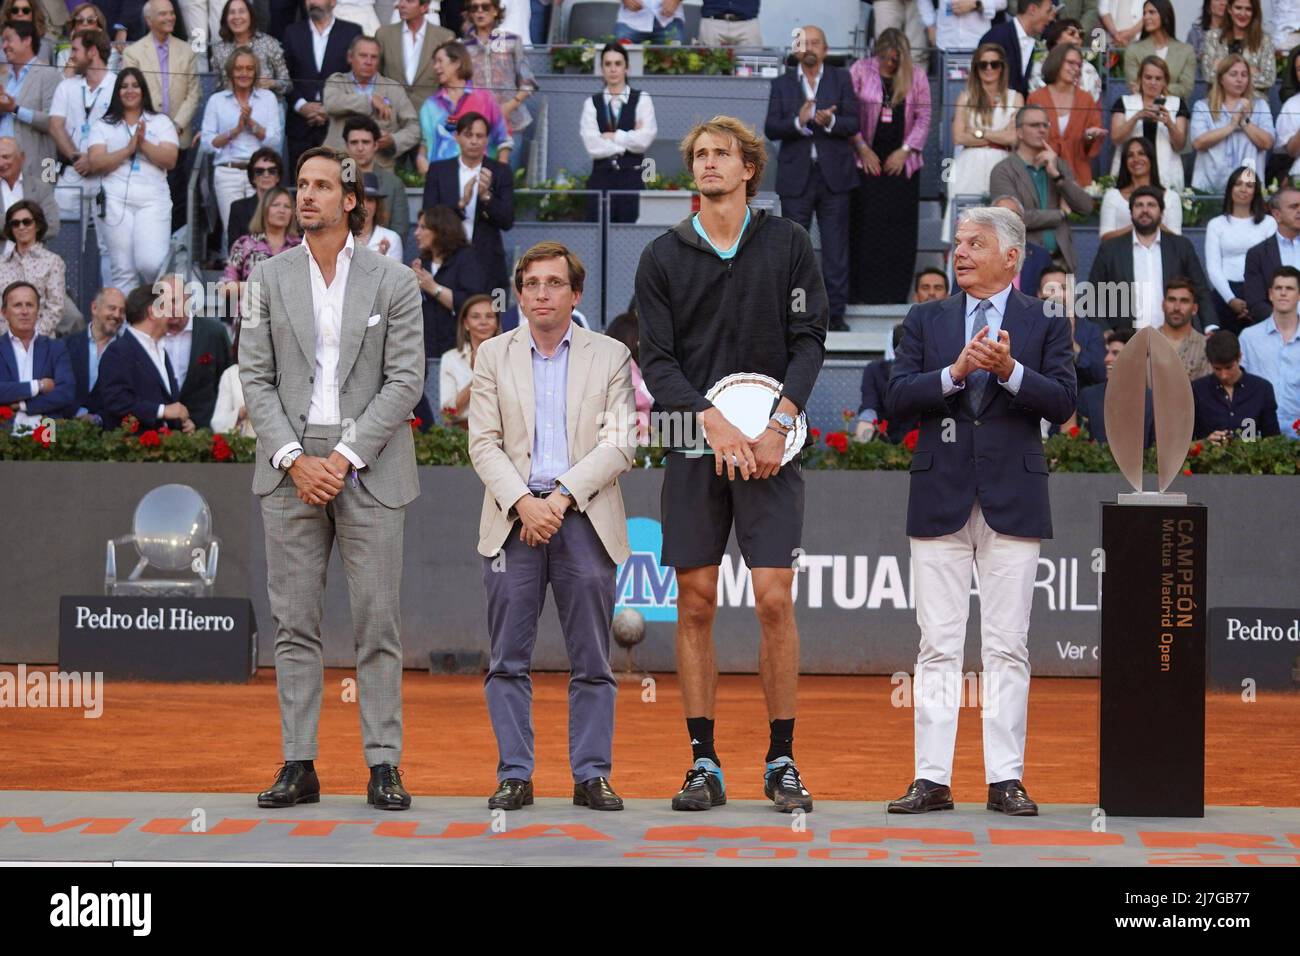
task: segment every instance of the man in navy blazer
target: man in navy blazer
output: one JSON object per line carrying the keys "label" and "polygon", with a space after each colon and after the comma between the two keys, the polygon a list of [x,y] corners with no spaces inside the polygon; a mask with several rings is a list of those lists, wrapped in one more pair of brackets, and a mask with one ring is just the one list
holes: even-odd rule
{"label": "man in navy blazer", "polygon": [[1037,807],[1022,786],[1029,677],[1028,628],[1041,539],[1052,537],[1047,465],[1040,435],[1040,420],[1063,424],[1075,411],[1076,387],[1070,323],[1063,313],[1012,288],[1023,258],[1025,226],[1012,210],[977,206],[964,212],[958,221],[953,258],[956,280],[963,292],[946,300],[914,306],[906,319],[889,384],[888,403],[894,418],[920,416],[920,433],[912,459],[907,519],[920,638],[914,693],[916,774],[907,794],[889,805],[889,812],[914,813],[953,808],[950,779],[957,724],[972,570],[979,571],[984,703],[982,718],[988,808],[1015,815],[1037,815]]}
{"label": "man in navy blazer", "polygon": [[[1244,297],[1249,307],[1252,325],[1272,315],[1273,307],[1268,294],[1274,272],[1283,265],[1300,265],[1300,191],[1289,178],[1285,178],[1278,191],[1268,200],[1272,215],[1277,220],[1277,231],[1271,236],[1249,249],[1246,255],[1244,277]],[[1283,261],[1283,248],[1288,255]]]}
{"label": "man in navy blazer", "polygon": [[460,156],[431,163],[427,174],[422,207],[447,206],[457,211],[465,223],[468,238],[490,289],[510,288],[502,233],[513,227],[513,182],[508,165],[487,159],[488,127],[487,119],[477,112],[467,112],[456,123],[456,139],[460,147]]}
{"label": "man in navy blazer", "polygon": [[39,305],[39,293],[35,286],[25,280],[17,280],[4,288],[0,303],[10,331],[0,339],[0,405],[9,406],[14,413],[10,427],[26,431],[38,427],[42,418],[67,418],[74,410],[75,384],[66,350],[59,340],[35,334]]}
{"label": "man in navy blazer", "polygon": [[119,290],[111,286],[100,290],[90,304],[91,319],[87,329],[62,339],[67,348],[76,384],[76,416],[89,415],[87,401],[98,380],[99,365],[103,355],[122,330],[125,311],[125,298]]}
{"label": "man in navy blazer", "polygon": [[99,415],[106,430],[117,428],[128,415],[138,419],[140,430],[155,429],[165,424],[176,430],[193,431],[194,425],[185,406],[177,400],[179,391],[174,373],[162,343],[167,326],[168,310],[160,306],[152,288],[140,285],[127,296],[125,311],[128,326],[124,334],[111,343],[101,356],[98,379],[86,402],[90,413]]}
{"label": "man in navy blazer", "polygon": [[[285,27],[283,41],[286,65],[293,84],[288,99],[289,106],[286,122],[286,137],[288,145],[288,169],[296,169],[299,155],[306,150],[323,144],[328,128],[329,119],[322,102],[324,80],[332,74],[349,72],[348,49],[353,39],[363,33],[359,25],[333,17],[336,0],[304,0],[307,19],[294,22]],[[323,55],[318,59],[314,44],[325,37]]]}
{"label": "man in navy blazer", "polygon": [[991,27],[980,39],[980,44],[994,43],[1003,48],[1006,57],[1008,74],[1008,85],[1027,99],[1029,92],[1029,77],[1031,72],[1034,43],[1057,15],[1052,0],[1022,0],[1017,15]]}
{"label": "man in navy blazer", "polygon": [[849,195],[859,182],[851,140],[859,131],[859,107],[847,69],[823,65],[828,48],[823,30],[812,25],[802,27],[794,44],[799,68],[772,81],[765,130],[766,138],[779,143],[776,185],[783,215],[810,231],[814,212],[820,228],[823,275],[830,305],[830,331],[848,331],[845,319],[849,288]]}

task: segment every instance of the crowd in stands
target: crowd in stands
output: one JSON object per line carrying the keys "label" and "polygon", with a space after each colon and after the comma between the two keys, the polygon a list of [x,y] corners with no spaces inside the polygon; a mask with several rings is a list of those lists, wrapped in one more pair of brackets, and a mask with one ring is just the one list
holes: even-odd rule
{"label": "crowd in stands", "polygon": [[[114,428],[127,413],[156,426],[249,431],[236,372],[239,318],[254,265],[301,243],[292,181],[300,154],[322,144],[347,152],[364,182],[364,218],[356,241],[411,266],[422,291],[427,358],[440,361],[438,396],[444,421],[464,424],[476,348],[521,319],[497,291],[510,288],[505,238],[515,223],[514,175],[529,159],[542,93],[526,48],[546,44],[554,4],[540,0],[400,0],[377,8],[371,0],[108,0],[100,5],[49,0],[5,0],[0,9],[0,203],[5,243],[0,255],[0,393],[22,428],[46,416],[84,417]],[[1300,414],[1300,354],[1295,301],[1300,281],[1300,193],[1290,182],[1300,163],[1300,4],[1276,3],[1270,24],[1256,0],[1209,0],[1186,31],[1165,0],[943,0],[875,0],[871,52],[846,66],[831,52],[848,44],[811,24],[798,31],[789,71],[771,80],[764,131],[775,156],[781,214],[818,231],[832,331],[846,331],[849,304],[895,304],[949,294],[949,278],[939,267],[915,273],[922,172],[932,131],[946,123],[953,155],[944,157],[945,241],[961,204],[977,200],[1011,209],[1024,221],[1029,241],[1017,287],[1062,303],[1073,321],[1080,390],[1076,424],[1104,441],[1100,412],[1109,366],[1137,326],[1156,325],[1179,352],[1195,385],[1198,434],[1218,440],[1252,420],[1263,434],[1290,434]],[[637,190],[659,126],[651,96],[628,82],[628,49],[617,41],[599,50],[599,77],[578,124],[595,192]],[[635,43],[686,42],[762,46],[758,0],[704,0],[698,35],[689,38],[681,0],[620,0],[614,36]],[[189,175],[204,158],[227,322],[191,314],[180,278],[167,275],[173,233],[190,215]],[[45,244],[87,209],[98,247],[102,288],[83,314],[67,288],[66,262]],[[884,407],[889,357],[865,369],[855,439],[899,441],[910,429]],[[1100,243],[1085,279],[1093,287],[1126,285],[1138,293],[1127,308],[1091,310],[1076,299],[1082,280],[1074,219],[1097,212]],[[931,101],[937,48],[970,56],[963,90],[944,110]],[[1182,232],[1187,188],[1222,197],[1222,208],[1205,223],[1204,256]],[[611,222],[636,222],[638,199],[622,194],[608,201]],[[421,210],[412,223],[403,175],[414,171],[423,182]],[[635,343],[634,302],[607,329]],[[1110,76],[1107,52],[1117,51],[1124,78]],[[416,412],[427,425],[437,417],[426,401]],[[210,72],[215,91],[204,98],[200,74]],[[653,401],[638,378],[638,408]]]}

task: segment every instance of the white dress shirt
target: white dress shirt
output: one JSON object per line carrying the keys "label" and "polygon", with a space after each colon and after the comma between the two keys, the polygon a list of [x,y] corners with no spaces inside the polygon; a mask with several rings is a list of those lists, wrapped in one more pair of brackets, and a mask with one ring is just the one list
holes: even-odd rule
{"label": "white dress shirt", "polygon": [[[133,326],[127,326],[128,330],[138,341],[152,361],[158,373],[165,390],[171,391],[171,379],[168,373],[166,353],[162,345],[146,333]],[[157,418],[163,418],[166,405],[161,403],[158,408]]]}
{"label": "white dress shirt", "polygon": [[[1141,242],[1135,229],[1132,240],[1133,271],[1135,286],[1133,308],[1135,320],[1134,327],[1138,329],[1148,326],[1157,328],[1165,324],[1162,305],[1164,290],[1161,238],[1160,229],[1156,232],[1154,240],[1149,247]],[[1213,317],[1206,317],[1207,322]]]}
{"label": "white dress shirt", "polygon": [[473,180],[474,184],[469,201],[464,209],[464,226],[467,240],[472,241],[474,232],[479,189],[479,174],[482,168],[481,161],[478,166],[472,167],[467,166],[463,159],[458,159],[458,169],[459,195],[463,195],[466,184]]}
{"label": "white dress shirt", "polygon": [[1291,34],[1300,30],[1300,0],[1272,0],[1273,41],[1276,50],[1287,50],[1291,48]]}
{"label": "white dress shirt", "polygon": [[[335,23],[336,19],[332,17],[322,33],[314,24],[309,23],[315,65],[318,73],[323,69],[323,62],[330,34]],[[305,98],[299,97],[292,108],[297,112],[301,112],[301,107],[308,102]]]}
{"label": "white dress shirt", "polygon": [[251,123],[263,128],[264,135],[261,140],[247,127],[219,148],[214,145],[215,138],[233,130],[238,124],[241,108],[233,90],[220,91],[212,95],[205,106],[200,133],[201,147],[214,151],[214,164],[220,164],[248,160],[257,149],[264,147],[279,151],[282,138],[279,101],[271,91],[266,89],[253,89],[250,96]]}
{"label": "white dress shirt", "polygon": [[[51,123],[61,119],[65,130],[77,152],[86,154],[91,127],[103,117],[115,88],[116,74],[107,72],[92,92],[84,76],[66,78],[56,87],[49,111]],[[93,196],[99,185],[99,177],[81,177],[71,164],[66,164],[61,177],[60,185],[82,185],[83,193]]]}
{"label": "white dress shirt", "polygon": [[945,50],[973,50],[977,48],[980,40],[990,27],[997,12],[1006,9],[1006,0],[989,0],[982,4],[982,9],[969,11],[965,14],[957,15],[951,11],[951,0],[940,0],[938,10],[934,12],[929,3],[917,2],[923,25],[936,27],[936,45]]}
{"label": "white dress shirt", "polygon": [[675,19],[686,19],[683,5],[679,4],[673,15],[665,16],[661,14],[662,0],[642,0],[641,8],[635,12],[620,4],[618,8],[616,20],[634,30],[640,32],[652,32],[656,22],[662,26],[666,26]]}
{"label": "white dress shirt", "polygon": [[1035,39],[1026,32],[1018,16],[1012,18],[1018,39],[1021,57],[1021,67],[1027,74],[1030,66],[1035,45]]}
{"label": "white dress shirt", "polygon": [[[987,311],[985,321],[989,329],[986,339],[996,343],[1005,315],[1006,306],[1012,288],[1011,284],[988,299],[991,308]],[[966,298],[965,327],[965,342],[969,342],[979,330],[975,325],[975,316],[981,300],[967,294]],[[1024,367],[1016,359],[1011,376],[1003,382],[990,372],[990,381],[995,381],[1013,395],[1018,393],[1024,374]],[[941,384],[944,397],[962,390],[966,387],[965,381],[958,383],[954,382],[951,376],[951,366],[946,366],[941,371]]]}
{"label": "white dress shirt", "polygon": [[192,348],[193,326],[193,318],[189,317],[186,325],[180,332],[174,333],[167,332],[162,339],[163,346],[171,362],[172,368],[177,381],[178,390],[182,388],[186,377]]}
{"label": "white dress shirt", "polygon": [[[10,332],[9,336],[17,365],[17,381],[31,383],[31,398],[40,395],[40,382],[34,376],[33,369],[34,351],[37,335],[32,336],[30,350],[17,336]],[[15,432],[32,430],[39,426],[43,416],[26,413],[26,402],[21,402],[15,412],[12,426]]]}
{"label": "white dress shirt", "polygon": [[[805,99],[810,99],[815,102],[821,79],[824,74],[824,63],[810,83],[805,72],[800,66],[796,71]],[[809,126],[801,126],[797,112],[794,120],[796,129],[806,136],[813,136],[814,132],[810,126],[816,121],[810,117]],[[836,116],[832,114],[829,124],[824,127],[826,132],[830,132],[834,128]],[[815,144],[811,148],[812,161],[817,162],[819,158]]]}
{"label": "white dress shirt", "polygon": [[[336,425],[341,423],[337,370],[339,359],[345,294],[355,242],[350,231],[343,247],[337,255],[333,282],[327,285],[308,242],[308,262],[315,333],[315,367],[313,387],[307,418],[308,424]],[[341,440],[334,447],[358,469],[365,468],[365,463]],[[272,458],[272,465],[278,468],[282,458],[289,451],[303,448],[296,440],[280,448]]]}
{"label": "white dress shirt", "polygon": [[[590,98],[584,99],[580,123],[580,135],[586,150],[593,160],[621,155],[626,152],[643,155],[657,137],[657,120],[650,96],[642,90],[638,98],[635,121],[638,127],[630,131],[616,130],[613,140],[605,138],[599,127],[594,104]],[[618,97],[620,113],[628,105],[629,89],[626,85]],[[606,89],[602,95],[607,111],[615,97]]]}
{"label": "white dress shirt", "polygon": [[0,214],[6,211],[10,205],[23,199],[23,180],[21,172],[12,187],[4,179],[0,177]]}
{"label": "white dress shirt", "polygon": [[427,29],[427,20],[421,18],[419,29],[413,32],[404,22],[401,32],[402,40],[404,74],[407,86],[414,85],[418,71],[419,59]]}

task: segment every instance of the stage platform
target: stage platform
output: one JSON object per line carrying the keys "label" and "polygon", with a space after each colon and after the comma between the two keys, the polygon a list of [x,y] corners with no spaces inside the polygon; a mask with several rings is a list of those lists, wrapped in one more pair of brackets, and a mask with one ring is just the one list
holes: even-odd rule
{"label": "stage platform", "polygon": [[633,799],[623,812],[595,812],[552,797],[519,811],[491,813],[482,797],[416,797],[410,812],[383,812],[366,807],[363,796],[324,796],[321,803],[277,812],[257,809],[253,794],[0,791],[0,863],[139,863],[318,864],[715,865],[1029,865],[1061,867],[1195,865],[1255,867],[1300,864],[1300,808],[1211,807],[1203,819],[1099,818],[1092,807],[1078,804],[1045,805],[1039,818],[1010,818],[984,810],[983,804],[960,804],[956,810],[917,817],[886,814],[883,803],[824,801],[802,818],[780,814],[764,801],[738,800],[704,813],[674,813],[666,799]]}

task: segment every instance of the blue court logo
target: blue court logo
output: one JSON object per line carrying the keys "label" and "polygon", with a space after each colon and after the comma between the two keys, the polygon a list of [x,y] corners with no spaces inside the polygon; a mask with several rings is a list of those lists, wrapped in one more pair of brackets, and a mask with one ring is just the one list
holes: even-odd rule
{"label": "blue court logo", "polygon": [[627,525],[631,556],[617,568],[615,614],[628,607],[639,611],[646,621],[677,621],[677,585],[674,568],[659,566],[662,548],[662,530],[660,522],[650,518],[634,517],[628,519]]}

